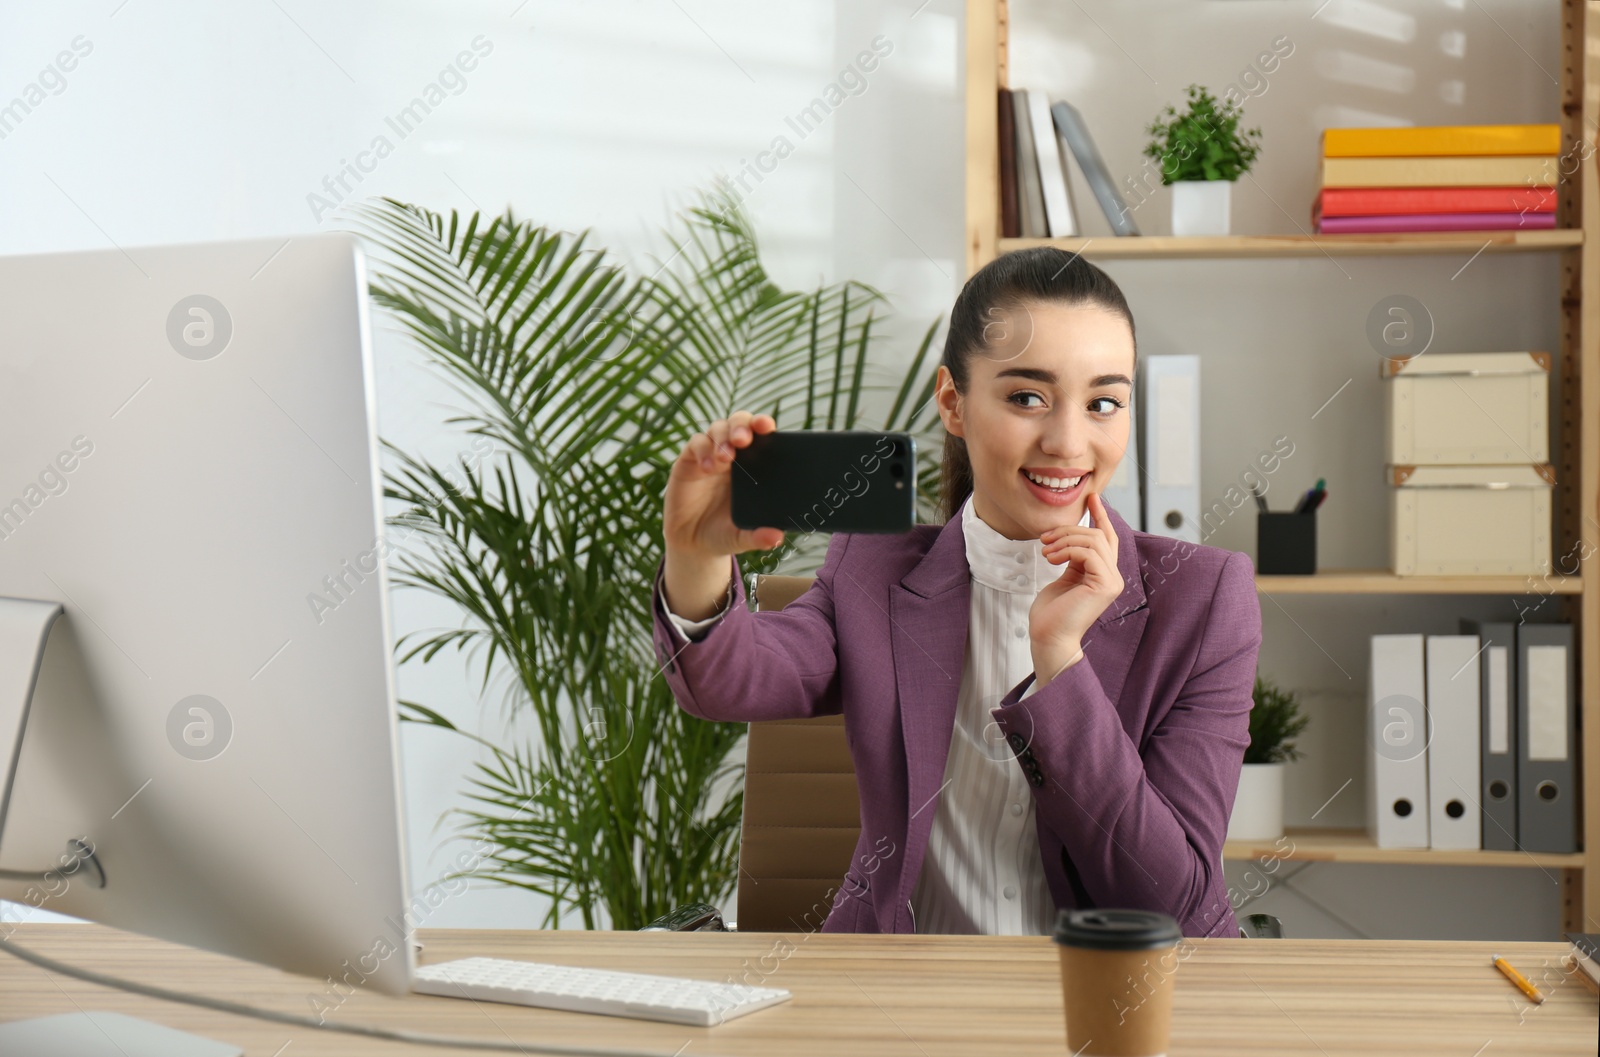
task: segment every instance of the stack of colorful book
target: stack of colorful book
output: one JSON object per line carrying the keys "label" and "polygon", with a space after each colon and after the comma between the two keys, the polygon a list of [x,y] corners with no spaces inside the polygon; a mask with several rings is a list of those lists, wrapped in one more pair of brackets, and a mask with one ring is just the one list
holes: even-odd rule
{"label": "stack of colorful book", "polygon": [[1365,233],[1545,229],[1554,228],[1561,134],[1558,124],[1324,129],[1321,186],[1311,214],[1318,233]]}

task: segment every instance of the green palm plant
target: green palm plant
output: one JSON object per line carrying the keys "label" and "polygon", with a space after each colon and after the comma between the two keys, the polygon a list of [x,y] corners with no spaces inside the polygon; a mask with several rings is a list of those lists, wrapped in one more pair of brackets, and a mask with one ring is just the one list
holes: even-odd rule
{"label": "green palm plant", "polygon": [[[690,436],[738,407],[771,411],[782,429],[861,428],[862,396],[879,389],[870,355],[880,343],[882,295],[859,282],[841,282],[798,293],[777,287],[762,267],[752,226],[729,192],[717,189],[681,215],[666,263],[649,276],[633,276],[576,236],[504,215],[447,216],[387,198],[360,209],[356,226],[378,247],[371,292],[450,382],[465,404],[449,421],[490,453],[487,459],[440,464],[384,444],[396,467],[385,474],[385,495],[403,506],[390,520],[409,540],[391,559],[396,585],[431,592],[460,607],[461,627],[404,635],[396,655],[427,661],[446,648],[465,651],[487,690],[499,678],[508,710],[529,712],[538,736],[507,746],[470,734],[421,702],[402,701],[402,717],[472,736],[486,751],[469,777],[468,806],[455,810],[458,836],[475,841],[478,858],[441,880],[465,877],[524,888],[550,899],[545,928],[575,908],[592,929],[602,909],[613,928],[634,929],[686,902],[725,900],[736,879],[743,768],[732,758],[746,725],[701,721],[677,707],[651,649],[650,590],[662,545],[661,506],[670,467]],[[922,378],[938,320],[924,333],[883,426],[918,436],[919,516],[933,521],[938,472],[932,371]],[[780,548],[740,556],[746,573],[815,566],[819,543],[792,534]]]}

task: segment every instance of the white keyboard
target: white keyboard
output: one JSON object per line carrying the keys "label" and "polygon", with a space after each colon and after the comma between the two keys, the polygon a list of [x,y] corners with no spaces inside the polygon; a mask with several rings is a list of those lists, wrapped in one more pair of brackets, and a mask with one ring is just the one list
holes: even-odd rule
{"label": "white keyboard", "polygon": [[483,957],[476,957],[417,967],[412,990],[420,993],[702,1026],[715,1025],[791,998],[787,990],[664,976]]}

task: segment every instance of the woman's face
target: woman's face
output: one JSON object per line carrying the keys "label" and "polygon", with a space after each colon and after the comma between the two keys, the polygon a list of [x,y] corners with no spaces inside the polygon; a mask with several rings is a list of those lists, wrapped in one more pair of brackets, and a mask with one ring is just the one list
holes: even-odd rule
{"label": "woman's face", "polygon": [[[1130,404],[1135,355],[1131,329],[1121,317],[1096,306],[1032,301],[1010,310],[994,309],[986,323],[985,348],[975,351],[969,360],[967,393],[958,393],[946,367],[939,367],[936,395],[945,431],[965,439],[972,466],[974,512],[988,525],[1012,540],[1036,539],[1050,527],[1078,524],[1087,508],[1087,495],[1103,491],[1125,453],[1130,434]],[[1024,470],[1058,480],[1082,477],[1075,485],[1058,491],[1031,481]]]}

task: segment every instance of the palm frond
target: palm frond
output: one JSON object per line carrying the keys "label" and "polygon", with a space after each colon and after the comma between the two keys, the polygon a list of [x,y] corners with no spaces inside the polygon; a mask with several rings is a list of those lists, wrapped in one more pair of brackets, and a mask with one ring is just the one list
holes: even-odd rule
{"label": "palm frond", "polygon": [[[358,212],[359,228],[377,247],[372,290],[463,403],[445,423],[475,437],[475,457],[442,464],[386,444],[385,496],[401,507],[392,517],[394,584],[449,599],[461,613],[461,627],[412,632],[397,644],[398,659],[428,661],[446,649],[465,652],[484,692],[502,682],[506,707],[533,719],[537,737],[506,746],[459,729],[425,704],[405,702],[402,717],[462,733],[483,749],[453,817],[458,837],[488,851],[455,875],[523,888],[549,899],[548,927],[575,910],[587,927],[635,928],[685,902],[725,900],[735,884],[743,767],[732,758],[746,727],[700,720],[679,707],[655,666],[649,598],[661,551],[661,504],[672,463],[691,435],[739,408],[772,412],[782,428],[857,428],[869,394],[898,390],[888,427],[923,433],[932,380],[920,385],[935,323],[898,386],[878,384],[872,371],[886,299],[867,285],[847,281],[798,292],[779,288],[765,271],[750,221],[727,191],[708,191],[665,236],[671,253],[652,275],[634,277],[578,236],[504,215],[444,215],[391,199],[374,200]],[[761,574],[810,556],[817,541],[790,537],[780,548],[741,555],[743,569]],[[938,464],[920,444],[919,483]]]}

